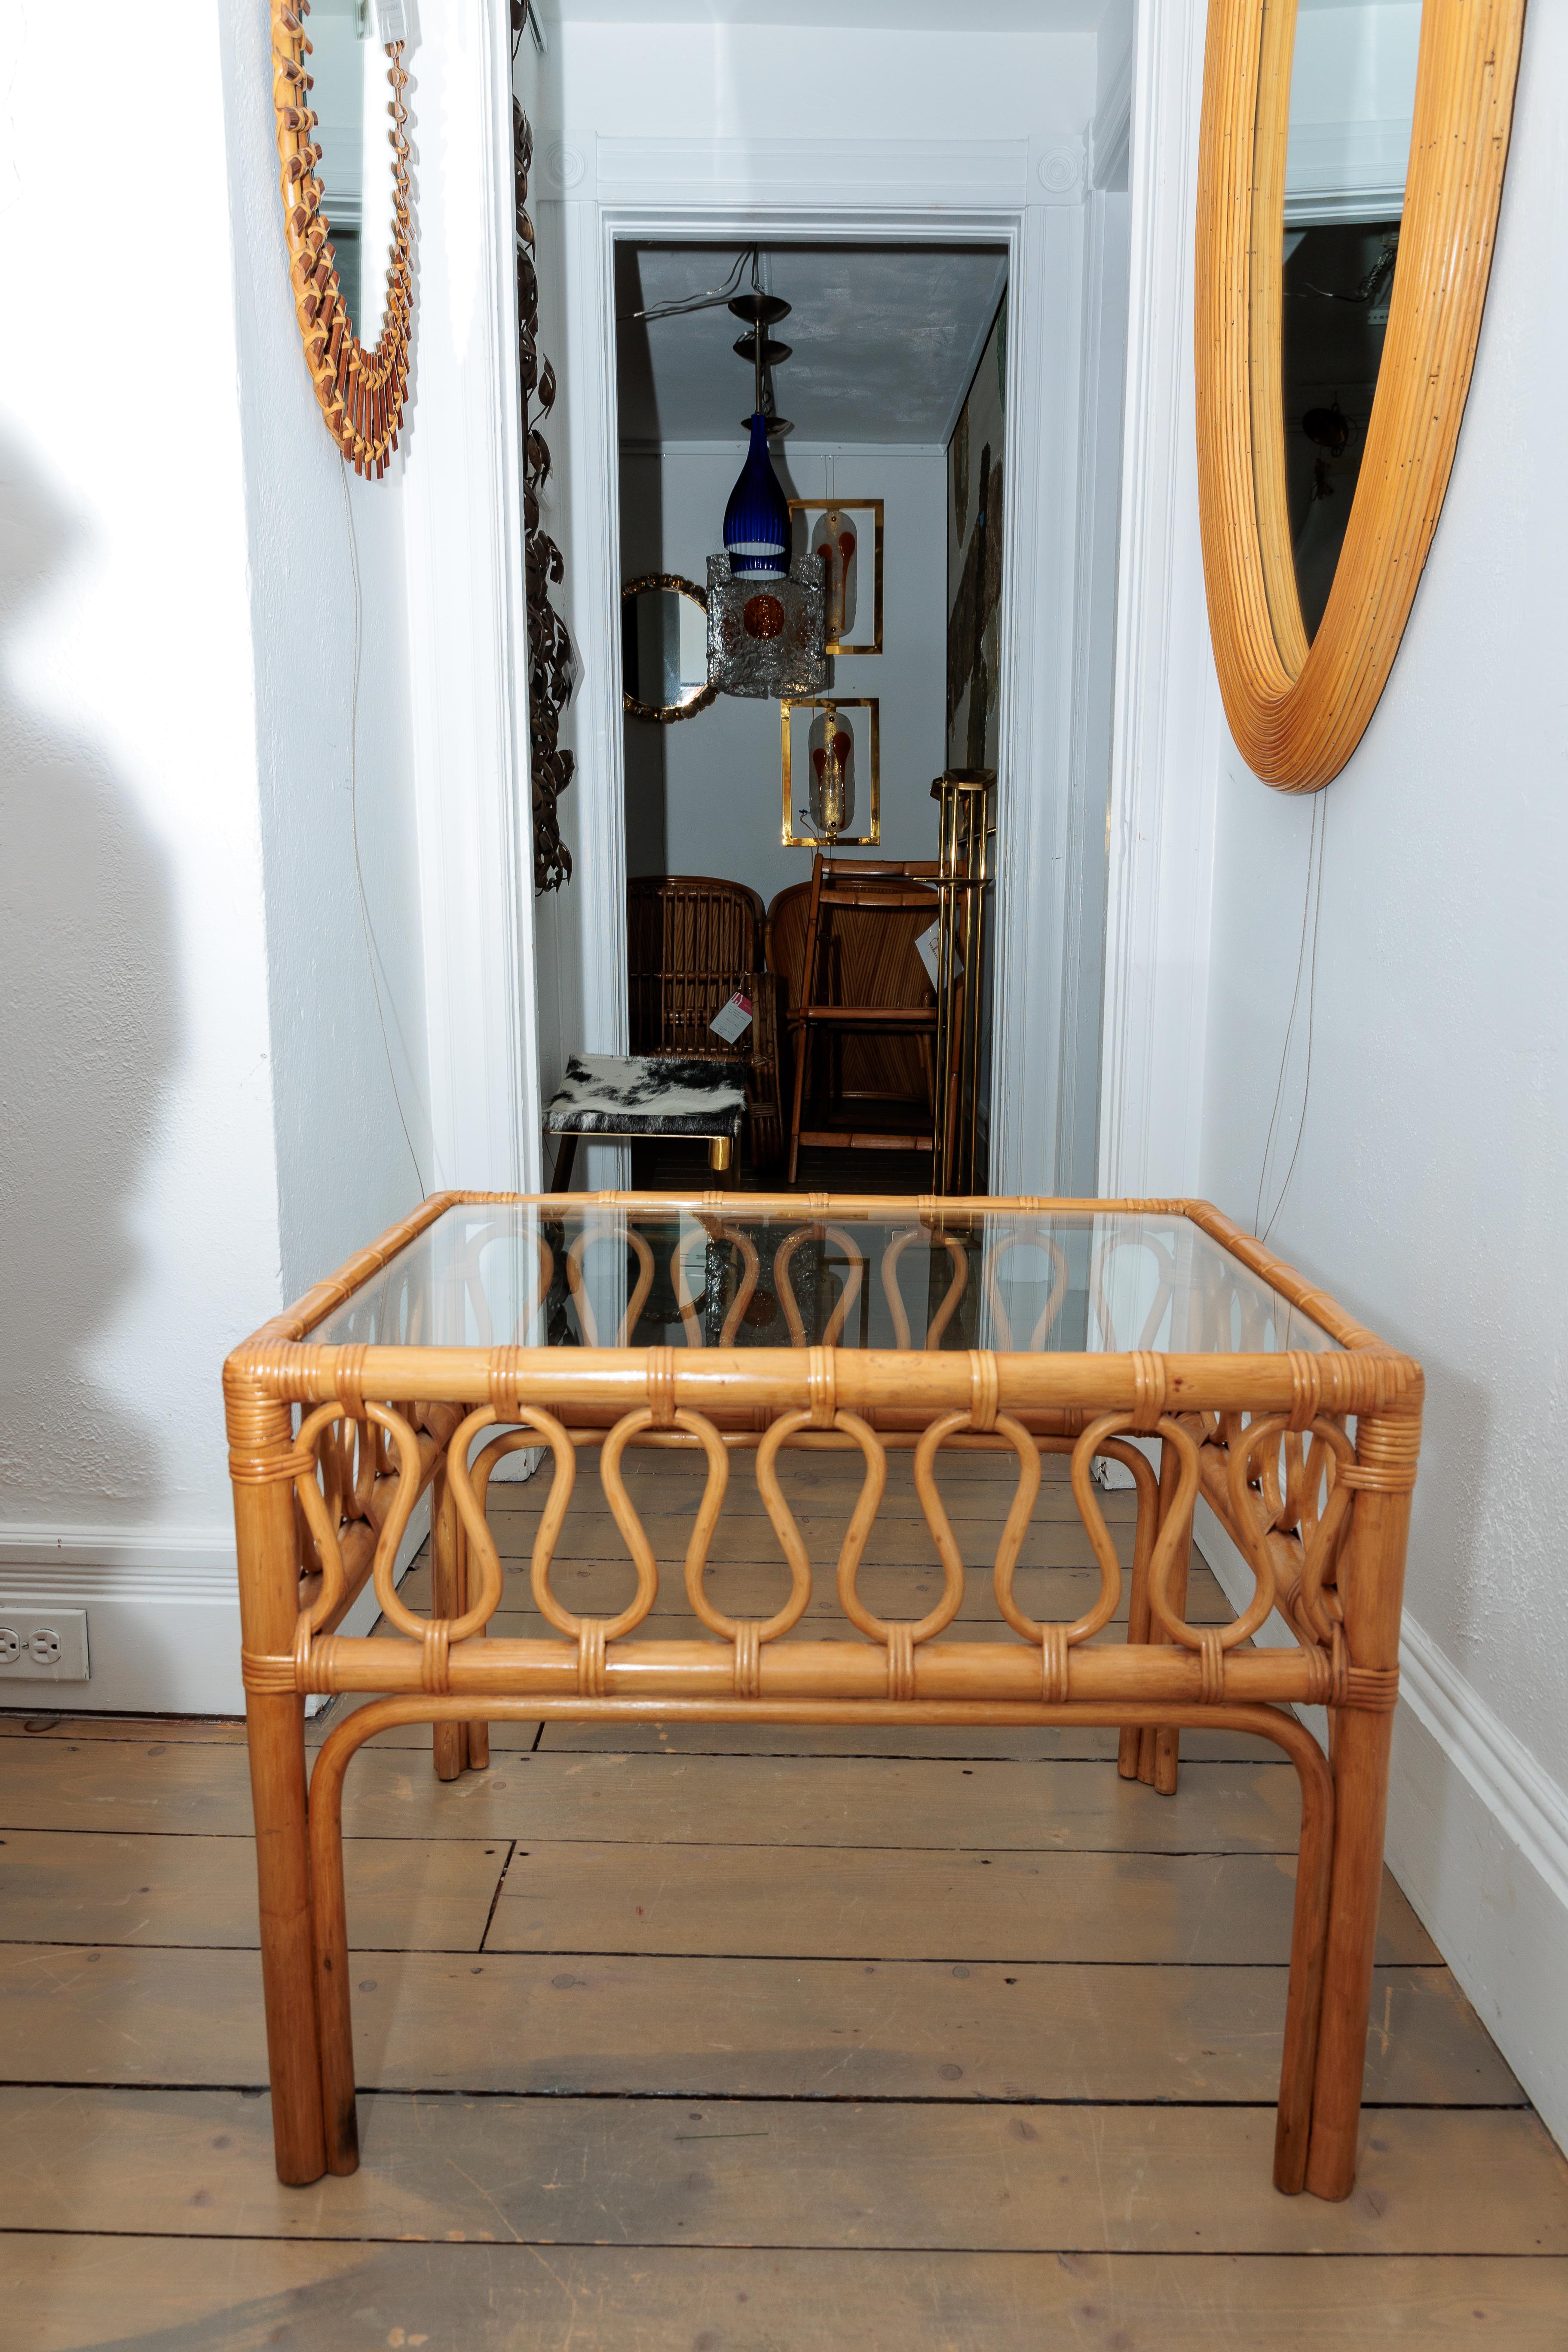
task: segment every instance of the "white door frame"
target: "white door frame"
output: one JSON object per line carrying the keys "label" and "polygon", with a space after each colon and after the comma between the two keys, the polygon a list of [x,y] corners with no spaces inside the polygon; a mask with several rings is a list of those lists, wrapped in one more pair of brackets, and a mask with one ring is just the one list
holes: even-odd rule
{"label": "white door frame", "polygon": [[506,0],[451,0],[425,11],[415,61],[417,286],[411,401],[403,437],[409,672],[435,1189],[538,1190],[541,1162],[526,615],[522,549],[521,444],[515,262],[510,40]]}
{"label": "white door frame", "polygon": [[875,142],[848,157],[842,142],[795,139],[751,142],[604,138],[591,157],[557,145],[547,152],[539,196],[561,205],[566,324],[563,402],[569,447],[568,551],[584,673],[576,708],[578,863],[572,887],[582,892],[584,1044],[592,1051],[626,1050],[624,783],[618,609],[620,582],[613,263],[617,238],[998,241],[1009,255],[1009,368],[1004,593],[1008,632],[1003,677],[998,906],[998,993],[993,1069],[993,1187],[1038,1192],[1050,1187],[1066,1067],[1062,963],[1069,816],[1075,782],[1072,697],[1075,649],[1085,174],[1083,141]]}
{"label": "white door frame", "polygon": [[[1071,628],[1057,627],[1077,590],[1072,480],[1079,447],[1084,168],[1081,142],[876,142],[847,165],[830,142],[601,141],[592,160],[561,143],[546,148],[533,194],[561,206],[566,324],[560,421],[572,490],[568,551],[584,674],[577,716],[582,915],[584,1045],[619,1051],[626,1040],[624,853],[618,633],[618,524],[610,263],[614,234],[996,237],[1010,248],[1015,364],[1010,398],[1004,741],[1015,806],[997,909],[1004,976],[994,1068],[994,1182],[1028,1192],[1047,1182],[1064,1096],[1062,949],[1072,796],[1094,789],[1073,763]],[[420,327],[405,448],[411,677],[436,1181],[530,1190],[540,1182],[539,1083],[511,205],[510,37],[503,0],[453,0],[432,16],[420,46]],[[1205,0],[1163,0],[1139,7],[1132,90],[1131,289],[1110,814],[1098,1184],[1105,1194],[1177,1192],[1197,1187],[1215,785],[1222,730],[1196,555],[1191,332],[1196,122],[1201,96]],[[1058,658],[1036,658],[1050,630]]]}
{"label": "white door frame", "polygon": [[1098,1189],[1104,1197],[1186,1196],[1202,1191],[1201,1147],[1217,776],[1225,728],[1208,632],[1198,532],[1193,341],[1197,155],[1207,0],[1140,0],[1133,61],[1129,326],[1110,823]]}

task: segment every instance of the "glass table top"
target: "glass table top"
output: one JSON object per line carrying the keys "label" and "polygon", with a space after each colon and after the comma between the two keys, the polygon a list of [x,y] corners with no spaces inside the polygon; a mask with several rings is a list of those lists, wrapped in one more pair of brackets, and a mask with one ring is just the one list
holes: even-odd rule
{"label": "glass table top", "polygon": [[940,1223],[922,1223],[913,1200],[907,1213],[841,1200],[820,1217],[794,1203],[755,1207],[737,1192],[715,1213],[671,1202],[602,1204],[588,1197],[453,1205],[308,1333],[312,1343],[469,1347],[512,1345],[901,1348],[1012,1351],[1223,1353],[1331,1349],[1339,1343],[1254,1272],[1184,1216],[1106,1211],[943,1211]]}

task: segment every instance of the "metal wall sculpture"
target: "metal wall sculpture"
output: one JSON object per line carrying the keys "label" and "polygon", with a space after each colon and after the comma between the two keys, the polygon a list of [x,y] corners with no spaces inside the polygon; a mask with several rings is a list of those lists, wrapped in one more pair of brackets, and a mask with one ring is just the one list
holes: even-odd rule
{"label": "metal wall sculpture", "polygon": [[[540,491],[551,470],[551,455],[538,425],[555,404],[556,383],[553,369],[538,349],[538,292],[534,229],[526,205],[532,154],[532,131],[515,96],[513,101],[520,371],[524,425],[524,550],[529,648],[529,713],[535,887],[538,893],[560,887],[572,877],[572,857],[560,835],[557,803],[574,775],[574,755],[559,745],[559,721],[574,688],[577,664],[568,631],[550,600],[550,588],[564,578],[561,548],[542,527]],[[514,37],[521,32],[524,14],[521,0],[512,0]]]}

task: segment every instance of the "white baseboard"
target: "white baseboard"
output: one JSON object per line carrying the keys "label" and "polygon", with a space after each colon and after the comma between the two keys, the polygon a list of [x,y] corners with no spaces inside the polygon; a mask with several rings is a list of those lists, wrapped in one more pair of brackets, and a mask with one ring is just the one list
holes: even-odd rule
{"label": "white baseboard", "polygon": [[[129,1535],[13,1526],[0,1532],[0,1602],[85,1609],[88,1614],[89,1675],[86,1682],[0,1680],[0,1709],[44,1714],[57,1711],[237,1716],[244,1711],[236,1558],[232,1535],[219,1529],[160,1536],[143,1529]],[[395,1573],[400,1579],[428,1533],[427,1498],[417,1506],[399,1548]],[[366,1588],[339,1630],[353,1635],[368,1632],[378,1612],[373,1589]]]}
{"label": "white baseboard", "polygon": [[[1386,1848],[1390,1868],[1559,2145],[1568,2144],[1568,1798],[1419,1624],[1406,1612],[1401,1643],[1401,1698],[1395,1719]],[[1234,1606],[1242,1606],[1253,1591],[1250,1571],[1212,1510],[1199,1501],[1197,1546]],[[1292,1638],[1276,1616],[1258,1636],[1259,1642],[1289,1645]],[[1321,1738],[1325,1728],[1321,1710],[1302,1709]]]}

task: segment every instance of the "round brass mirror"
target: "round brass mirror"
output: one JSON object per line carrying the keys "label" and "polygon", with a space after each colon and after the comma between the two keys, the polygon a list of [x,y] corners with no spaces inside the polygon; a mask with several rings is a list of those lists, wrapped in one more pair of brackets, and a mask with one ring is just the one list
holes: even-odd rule
{"label": "round brass mirror", "polygon": [[622,663],[625,709],[632,716],[659,724],[686,719],[712,704],[717,691],[709,682],[706,593],[700,585],[679,575],[658,573],[631,581],[622,589]]}
{"label": "round brass mirror", "polygon": [[1200,516],[1212,638],[1230,730],[1254,773],[1280,790],[1316,791],[1338,774],[1359,742],[1392,668],[1442,504],[1474,362],[1499,210],[1525,0],[1210,0],[1198,204],[1196,356]]}
{"label": "round brass mirror", "polygon": [[401,0],[271,0],[278,147],[291,286],[305,356],[327,426],[360,475],[382,474],[396,441],[405,395],[412,309],[411,234]]}

